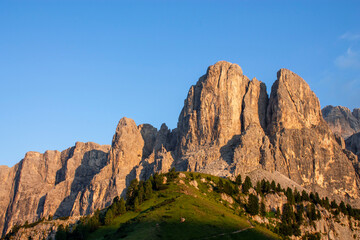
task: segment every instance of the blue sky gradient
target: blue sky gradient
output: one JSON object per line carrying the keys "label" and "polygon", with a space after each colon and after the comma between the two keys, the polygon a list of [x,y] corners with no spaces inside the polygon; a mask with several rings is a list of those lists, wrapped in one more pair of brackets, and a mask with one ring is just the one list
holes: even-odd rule
{"label": "blue sky gradient", "polygon": [[0,5],[0,135],[0,165],[12,166],[23,158],[27,151],[63,150],[73,145],[77,141],[90,141],[110,145],[118,120],[124,116],[134,119],[137,124],[149,123],[158,128],[164,121],[171,129],[176,127],[178,117],[189,88],[206,71],[207,67],[220,60],[224,60],[239,64],[249,78],[255,77],[266,83],[269,93],[279,68],[288,68],[303,77],[320,99],[321,105],[341,105],[351,108],[360,107],[360,1],[185,1],[66,1],[33,1],[1,0]]}

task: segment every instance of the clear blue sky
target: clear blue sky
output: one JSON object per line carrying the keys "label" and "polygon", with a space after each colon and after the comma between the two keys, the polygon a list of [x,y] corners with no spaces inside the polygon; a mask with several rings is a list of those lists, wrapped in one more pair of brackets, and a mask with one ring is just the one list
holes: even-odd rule
{"label": "clear blue sky", "polygon": [[171,129],[176,127],[178,117],[189,88],[206,70],[208,66],[220,60],[225,60],[239,64],[249,78],[255,77],[266,83],[269,91],[279,68],[288,68],[303,77],[320,99],[321,105],[342,105],[351,108],[360,107],[360,1],[354,1],[195,1],[79,1],[55,0],[34,1],[0,0],[0,7],[0,165],[12,166],[23,158],[27,151],[63,150],[73,145],[77,141],[90,141],[110,145],[118,120],[124,116],[134,119],[137,124],[149,123],[158,128],[164,121]]}

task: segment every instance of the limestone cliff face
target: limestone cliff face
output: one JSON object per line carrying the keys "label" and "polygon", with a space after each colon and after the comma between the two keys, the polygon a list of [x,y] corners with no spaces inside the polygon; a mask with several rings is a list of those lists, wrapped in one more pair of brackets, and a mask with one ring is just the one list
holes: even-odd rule
{"label": "limestone cliff face", "polygon": [[69,215],[73,207],[76,196],[84,191],[86,187],[93,177],[107,163],[107,153],[110,146],[102,146],[92,143],[76,143],[76,146],[68,149],[62,152],[54,151],[47,151],[43,154],[35,152],[28,152],[23,160],[12,168],[1,171],[1,184],[5,186],[1,188],[0,194],[5,196],[1,200],[2,205],[1,210],[3,215],[1,229],[6,233],[14,224],[27,222],[32,222],[44,216],[53,215]]}
{"label": "limestone cliff face", "polygon": [[225,62],[219,62],[214,65],[209,67],[207,74],[200,78],[197,84],[190,88],[187,99],[185,101],[185,105],[179,117],[178,129],[181,134],[180,139],[181,152],[194,149],[198,146],[203,146],[216,144],[221,145],[226,144],[235,134],[240,134],[242,129],[241,114],[243,107],[243,99],[250,80],[242,74],[242,70],[238,65]]}
{"label": "limestone cliff face", "polygon": [[358,178],[352,164],[322,117],[319,101],[306,82],[300,77],[288,70],[283,69],[278,72],[278,79],[273,85],[267,113],[268,124],[268,132],[273,148],[274,169],[305,187],[312,189],[325,189],[331,193],[351,196],[357,199],[358,195]]}
{"label": "limestone cliff face", "polygon": [[[179,134],[177,150],[178,155],[177,168],[192,171],[202,171],[225,176],[230,175],[234,166],[242,160],[234,162],[234,149],[240,144],[243,133],[250,129],[249,131],[258,131],[262,133],[262,128],[265,127],[265,116],[267,100],[267,95],[265,85],[255,79],[251,81],[244,75],[241,69],[238,65],[222,61],[210,66],[206,74],[200,78],[196,85],[191,87],[180,115],[177,130]],[[250,163],[252,166],[258,164]]]}
{"label": "limestone cliff face", "polygon": [[6,222],[5,219],[6,215],[6,211],[10,202],[12,193],[12,184],[13,180],[15,177],[19,164],[16,164],[14,167],[10,168],[6,166],[0,166],[0,231],[1,233]]}
{"label": "limestone cliff face", "polygon": [[348,108],[341,106],[327,106],[322,109],[322,113],[324,118],[333,132],[338,134],[340,135],[345,139],[354,134],[360,131],[360,109],[358,108],[354,109],[352,113]]}
{"label": "limestone cliff face", "polygon": [[[133,178],[145,179],[155,172],[165,172],[174,167],[181,170],[206,172],[214,175],[231,177],[240,174],[256,174],[262,172],[279,180],[279,175],[307,189],[318,191],[323,195],[345,197],[359,204],[359,176],[360,165],[356,156],[346,149],[344,139],[333,133],[322,117],[319,101],[306,82],[296,74],[286,69],[281,69],[278,73],[269,98],[265,84],[255,78],[249,81],[238,65],[222,61],[208,68],[207,72],[189,91],[179,118],[177,129],[170,130],[164,123],[159,130],[148,124],[136,125],[133,120],[126,118],[120,119],[114,135],[111,146],[103,146],[93,143],[79,143],[63,152],[48,151],[43,154],[32,152],[27,153],[24,159],[12,168],[0,166],[0,230],[5,234],[16,223],[32,222],[42,217],[52,216],[78,216],[91,213],[109,205],[115,196],[124,195],[127,186]],[[357,139],[346,140],[346,146],[352,146],[351,150],[358,154],[358,148],[354,148]],[[360,112],[354,111],[351,115],[358,120]]]}

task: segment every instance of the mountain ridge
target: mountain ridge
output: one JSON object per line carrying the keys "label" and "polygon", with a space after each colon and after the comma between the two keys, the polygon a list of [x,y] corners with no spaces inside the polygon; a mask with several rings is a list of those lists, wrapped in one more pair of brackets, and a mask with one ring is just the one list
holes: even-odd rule
{"label": "mountain ridge", "polygon": [[271,174],[277,172],[289,178],[309,190],[323,190],[323,194],[332,197],[341,197],[357,205],[359,196],[359,178],[357,170],[357,157],[341,145],[322,117],[319,101],[306,82],[299,76],[287,69],[279,70],[269,98],[265,84],[255,78],[251,80],[244,75],[240,66],[221,60],[208,68],[206,72],[195,85],[191,86],[179,117],[177,129],[169,130],[164,123],[159,130],[148,124],[137,125],[132,119],[122,118],[118,123],[111,146],[92,143],[78,143],[62,152],[48,151],[43,154],[31,152],[21,161],[12,168],[0,168],[1,183],[0,220],[0,228],[4,236],[15,223],[33,222],[37,219],[51,215],[58,217],[67,215],[76,216],[92,213],[97,209],[107,207],[115,196],[124,196],[127,187],[133,178],[146,179],[155,172],[167,172],[173,167],[182,171],[197,171],[225,177],[229,177],[248,173],[257,169],[263,169]]}

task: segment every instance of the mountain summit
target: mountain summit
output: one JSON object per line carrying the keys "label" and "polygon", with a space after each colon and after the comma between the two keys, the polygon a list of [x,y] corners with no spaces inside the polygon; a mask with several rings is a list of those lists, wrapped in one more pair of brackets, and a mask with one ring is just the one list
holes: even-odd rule
{"label": "mountain summit", "polygon": [[170,131],[164,123],[159,130],[148,124],[136,125],[133,120],[126,118],[120,120],[115,132],[111,146],[103,146],[93,143],[79,143],[63,152],[48,151],[43,154],[32,152],[27,153],[24,159],[11,168],[0,167],[0,229],[5,234],[16,224],[35,221],[40,218],[51,215],[55,217],[86,215],[109,205],[114,197],[125,194],[125,189],[133,178],[146,179],[155,172],[167,172],[172,167],[184,171],[196,171],[224,177],[233,177],[238,175],[265,174],[271,178],[281,178],[330,198],[340,198],[353,204],[359,204],[359,190],[358,161],[356,156],[345,148],[340,139],[334,135],[323,118],[319,101],[306,82],[296,74],[286,69],[280,70],[268,96],[265,84],[255,78],[251,80],[243,74],[242,69],[237,64],[221,61],[209,67],[207,71],[189,91],[180,115],[177,128]]}

